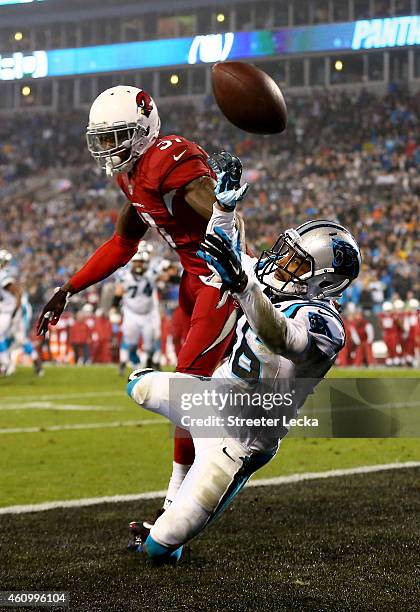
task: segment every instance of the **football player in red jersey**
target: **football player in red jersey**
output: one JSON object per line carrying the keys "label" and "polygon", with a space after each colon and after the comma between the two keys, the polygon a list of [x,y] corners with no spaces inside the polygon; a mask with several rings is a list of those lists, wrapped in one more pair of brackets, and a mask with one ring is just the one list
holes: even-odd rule
{"label": "football player in red jersey", "polygon": [[[116,86],[101,93],[91,107],[87,132],[87,142],[90,153],[110,177],[116,175],[117,182],[127,199],[119,215],[114,235],[98,249],[78,272],[65,283],[45,306],[39,318],[37,332],[43,335],[48,329],[48,325],[57,323],[70,296],[108,277],[132,258],[149,227],[154,227],[178,254],[184,270],[181,282],[179,302],[184,314],[189,320],[189,332],[178,356],[177,371],[206,376],[211,375],[224,355],[231,341],[236,321],[236,313],[230,298],[221,308],[214,308],[219,300],[219,288],[205,284],[199,276],[208,277],[208,267],[195,253],[205,235],[207,223],[211,216],[216,197],[226,202],[242,199],[248,186],[239,187],[241,162],[228,154],[219,158],[220,181],[216,183],[218,176],[208,162],[208,155],[200,146],[176,134],[164,136],[160,134],[160,119],[155,102],[147,92],[131,86]],[[194,447],[190,435],[178,429],[175,433],[173,473],[169,485],[165,506],[169,505],[194,459]]]}

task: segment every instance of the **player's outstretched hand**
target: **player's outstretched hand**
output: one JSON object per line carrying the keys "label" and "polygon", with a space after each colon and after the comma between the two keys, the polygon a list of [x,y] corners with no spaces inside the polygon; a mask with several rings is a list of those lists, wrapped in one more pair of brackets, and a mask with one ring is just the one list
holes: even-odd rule
{"label": "player's outstretched hand", "polygon": [[223,150],[222,152],[214,154],[208,159],[208,163],[217,176],[217,184],[215,188],[215,194],[218,202],[225,208],[230,211],[234,210],[238,201],[243,199],[248,189],[248,183],[240,187],[240,182],[242,174],[242,163],[238,157]]}
{"label": "player's outstretched hand", "polygon": [[45,335],[48,330],[49,324],[56,325],[68,302],[69,297],[69,293],[64,290],[57,288],[53,296],[44,307],[38,319],[36,329],[37,335]]}
{"label": "player's outstretched hand", "polygon": [[235,293],[242,292],[246,287],[248,280],[247,276],[242,267],[240,252],[235,247],[233,243],[225,232],[219,227],[214,227],[215,234],[206,234],[205,240],[201,244],[201,249],[197,251],[197,255],[202,259],[218,273],[222,280],[223,288]]}

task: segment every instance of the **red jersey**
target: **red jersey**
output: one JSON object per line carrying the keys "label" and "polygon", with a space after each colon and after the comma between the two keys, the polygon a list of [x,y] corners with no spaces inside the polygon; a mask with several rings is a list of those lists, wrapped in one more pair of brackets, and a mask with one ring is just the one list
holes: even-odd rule
{"label": "red jersey", "polygon": [[73,325],[69,331],[69,340],[70,344],[83,344],[88,343],[91,339],[91,332],[86,322],[84,321],[75,321]]}
{"label": "red jersey", "polygon": [[420,337],[420,310],[411,310],[406,313],[406,327],[408,336],[413,339]]}
{"label": "red jersey", "polygon": [[184,189],[187,184],[202,176],[216,176],[207,164],[208,155],[200,146],[177,135],[160,136],[139,160],[129,174],[118,174],[117,180],[118,184],[128,199],[132,202],[145,226],[155,227],[168,244],[177,251],[184,269],[194,274],[208,274],[207,265],[195,255],[204,236],[208,222],[190,207],[184,196]]}
{"label": "red jersey", "polygon": [[396,322],[395,318],[394,313],[386,312],[379,312],[379,319],[383,333],[388,334],[397,334],[398,330],[396,326]]}
{"label": "red jersey", "polygon": [[374,341],[374,330],[372,324],[368,320],[363,317],[357,317],[353,322],[354,328],[359,338],[361,343],[367,342],[370,344]]}

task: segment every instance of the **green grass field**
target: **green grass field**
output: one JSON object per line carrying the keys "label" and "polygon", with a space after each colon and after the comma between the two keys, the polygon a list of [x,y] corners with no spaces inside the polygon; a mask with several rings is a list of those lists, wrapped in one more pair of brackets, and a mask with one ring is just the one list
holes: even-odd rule
{"label": "green grass field", "polygon": [[[0,379],[0,474],[0,506],[131,493],[164,489],[170,472],[172,459],[172,428],[160,418],[138,408],[125,394],[125,379],[119,377],[114,366],[91,366],[84,368],[49,367],[42,379],[35,378],[29,369],[21,368],[14,377]],[[306,438],[289,436],[283,441],[281,450],[273,461],[256,475],[261,478],[295,473],[420,459],[418,440],[413,438],[367,439],[346,438],[336,439]],[[330,375],[342,377],[420,377],[420,372],[412,370],[336,370]]]}

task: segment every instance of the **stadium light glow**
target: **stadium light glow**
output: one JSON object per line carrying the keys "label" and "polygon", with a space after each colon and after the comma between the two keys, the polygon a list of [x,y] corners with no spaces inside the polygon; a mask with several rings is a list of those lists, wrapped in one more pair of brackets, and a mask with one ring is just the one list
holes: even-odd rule
{"label": "stadium light glow", "polygon": [[230,59],[246,59],[313,52],[336,52],[376,48],[411,46],[420,44],[420,15],[396,18],[365,20],[334,24],[326,24],[269,30],[203,35],[193,37],[133,42],[77,48],[0,55],[0,80],[9,80],[25,78],[53,77],[125,71],[164,67],[213,63]]}

